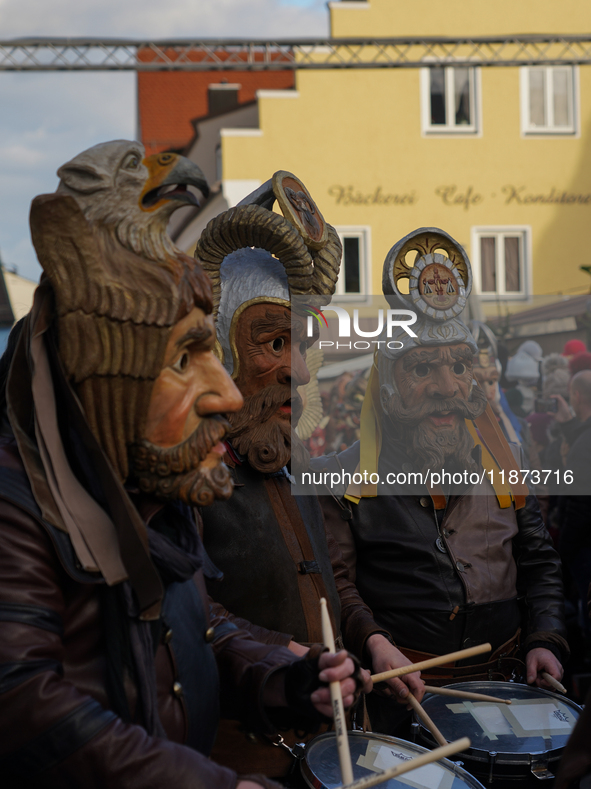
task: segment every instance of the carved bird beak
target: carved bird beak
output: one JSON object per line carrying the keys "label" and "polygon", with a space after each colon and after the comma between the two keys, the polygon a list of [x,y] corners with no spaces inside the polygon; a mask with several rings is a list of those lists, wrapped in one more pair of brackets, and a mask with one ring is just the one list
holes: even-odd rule
{"label": "carved bird beak", "polygon": [[200,202],[193,192],[188,190],[186,186],[191,185],[199,189],[205,199],[209,194],[209,188],[201,169],[187,158],[174,153],[161,153],[146,157],[142,162],[148,170],[149,175],[139,200],[141,210],[152,212],[171,201],[175,201],[179,204],[174,206],[173,210],[183,204],[199,206]]}

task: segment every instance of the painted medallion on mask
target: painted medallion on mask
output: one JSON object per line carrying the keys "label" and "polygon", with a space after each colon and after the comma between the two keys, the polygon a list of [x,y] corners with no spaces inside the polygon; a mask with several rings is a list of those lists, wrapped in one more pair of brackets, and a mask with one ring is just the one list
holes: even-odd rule
{"label": "painted medallion on mask", "polygon": [[292,174],[286,171],[279,171],[273,175],[273,190],[285,217],[297,228],[307,245],[314,249],[321,249],[326,245],[328,238],[328,233],[325,221],[315,202],[302,182]]}
{"label": "painted medallion on mask", "polygon": [[466,286],[458,268],[447,256],[439,253],[431,253],[417,258],[409,275],[409,296],[415,307],[430,318],[437,321],[445,321],[455,317],[461,313],[466,304]]}
{"label": "painted medallion on mask", "polygon": [[459,288],[457,280],[452,271],[445,266],[437,263],[432,263],[424,268],[419,277],[418,282],[419,292],[424,301],[430,306],[438,310],[447,310],[455,305],[459,296]]}

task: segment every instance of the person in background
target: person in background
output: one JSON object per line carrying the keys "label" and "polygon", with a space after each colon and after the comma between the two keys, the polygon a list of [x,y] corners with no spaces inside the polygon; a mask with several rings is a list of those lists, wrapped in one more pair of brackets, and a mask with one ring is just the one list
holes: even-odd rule
{"label": "person in background", "polygon": [[591,369],[591,353],[585,351],[572,356],[569,360],[569,370],[571,377],[582,370]]}
{"label": "person in background", "polygon": [[524,417],[534,410],[536,391],[540,378],[540,365],[543,355],[541,346],[535,340],[528,340],[520,345],[515,355],[508,360],[505,376],[508,381],[517,383],[515,388],[521,393],[523,399],[521,405]]}
{"label": "person in background", "polygon": [[578,354],[586,352],[587,350],[585,343],[581,340],[577,339],[573,339],[566,342],[562,351],[561,355],[569,361],[574,356]]}
{"label": "person in background", "polygon": [[516,446],[522,444],[522,435],[525,426],[522,419],[518,418],[511,410],[499,384],[502,367],[497,355],[497,344],[495,336],[485,323],[475,320],[471,320],[469,326],[478,346],[478,353],[474,355],[473,366],[473,373],[476,381],[485,394],[493,412],[497,418],[500,427],[508,441]]}
{"label": "person in background", "polygon": [[[561,451],[564,440],[562,431],[553,413],[537,412],[529,414],[526,418],[532,438],[533,447],[539,459],[537,465],[531,466],[544,472],[545,485],[536,488],[545,522],[556,545],[558,531],[558,498],[555,494],[556,488],[556,477],[552,474],[548,476],[546,471],[563,471],[563,455]],[[542,360],[542,379],[541,400],[548,400],[552,395],[559,394],[568,399],[568,390],[570,379],[567,359],[559,354],[550,354]]]}

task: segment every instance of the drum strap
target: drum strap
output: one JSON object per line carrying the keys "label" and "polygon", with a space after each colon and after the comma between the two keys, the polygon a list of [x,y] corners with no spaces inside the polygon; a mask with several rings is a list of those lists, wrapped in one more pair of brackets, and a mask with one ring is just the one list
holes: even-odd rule
{"label": "drum strap", "polygon": [[[459,679],[466,681],[494,680],[499,681],[508,680],[516,674],[524,674],[524,662],[517,658],[520,645],[520,629],[514,636],[494,651],[487,662],[478,664],[463,666],[458,666],[454,663],[432,668],[421,673],[421,678],[430,684],[437,686],[447,684],[450,680]],[[435,657],[434,654],[416,651],[397,645],[401,652],[414,663],[419,662]]]}

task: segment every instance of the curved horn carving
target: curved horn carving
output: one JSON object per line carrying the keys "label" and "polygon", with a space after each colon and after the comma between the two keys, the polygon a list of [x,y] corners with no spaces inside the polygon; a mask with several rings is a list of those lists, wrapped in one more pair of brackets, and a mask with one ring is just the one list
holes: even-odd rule
{"label": "curved horn carving", "polygon": [[221,293],[220,267],[225,257],[236,250],[249,247],[265,249],[276,257],[283,265],[287,274],[290,291],[295,294],[306,294],[310,292],[313,282],[314,269],[311,255],[297,230],[282,216],[256,205],[252,204],[232,208],[211,220],[204,230],[196,246],[195,254],[212,280],[215,313],[218,309]]}
{"label": "curved horn carving", "polygon": [[325,246],[321,249],[317,251],[312,251],[312,255],[314,262],[314,268],[312,288],[312,293],[320,295],[330,295],[334,294],[339,273],[342,255],[342,245],[339,237],[335,230],[331,225],[327,224],[328,240]]}
{"label": "curved horn carving", "polygon": [[212,282],[215,314],[218,310],[221,293],[220,267],[225,257],[236,250],[249,247],[264,249],[274,255],[283,265],[287,274],[290,293],[294,295],[320,294],[333,295],[339,271],[342,249],[341,242],[334,228],[327,224],[328,240],[321,250],[309,250],[298,230],[284,217],[255,204],[234,207],[212,219],[205,228],[196,246],[195,257],[199,259]]}

